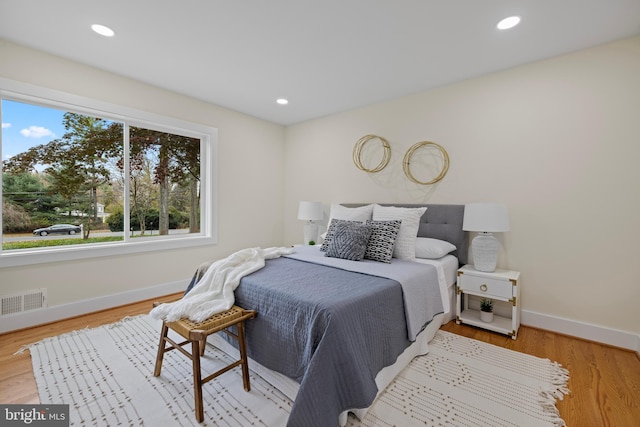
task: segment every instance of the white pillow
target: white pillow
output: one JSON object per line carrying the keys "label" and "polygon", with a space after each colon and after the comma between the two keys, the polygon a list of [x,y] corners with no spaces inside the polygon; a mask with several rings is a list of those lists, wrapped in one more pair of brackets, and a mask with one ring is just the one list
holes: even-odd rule
{"label": "white pillow", "polygon": [[382,206],[376,204],[373,208],[373,221],[394,220],[401,220],[400,230],[397,235],[393,253],[393,257],[407,260],[414,260],[416,257],[416,242],[420,219],[427,209],[426,207],[414,208],[396,207],[392,206],[388,207]]}
{"label": "white pillow", "polygon": [[416,258],[437,259],[441,258],[458,248],[449,242],[437,239],[417,237],[415,248],[415,254]]}
{"label": "white pillow", "polygon": [[344,220],[365,222],[372,219],[372,214],[374,207],[372,204],[364,206],[358,207],[346,207],[339,204],[332,204],[329,217],[329,222],[333,219],[339,219]]}
{"label": "white pillow", "polygon": [[[343,220],[365,222],[372,219],[373,206],[372,204],[360,207],[349,208],[338,204],[332,204],[331,206],[327,229],[331,223],[332,219],[338,219]],[[324,239],[326,235],[326,231],[320,236]]]}

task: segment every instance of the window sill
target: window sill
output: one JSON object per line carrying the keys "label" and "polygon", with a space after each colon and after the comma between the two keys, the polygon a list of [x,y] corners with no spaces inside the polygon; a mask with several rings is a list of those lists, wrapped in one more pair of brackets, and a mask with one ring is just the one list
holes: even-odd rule
{"label": "window sill", "polygon": [[24,250],[4,252],[0,255],[0,268],[77,260],[140,253],[179,249],[198,246],[212,245],[216,243],[216,239],[210,236],[199,235],[180,238],[174,238],[163,240],[157,240],[141,242],[132,242],[125,244],[119,243],[109,243],[69,246],[64,248]]}

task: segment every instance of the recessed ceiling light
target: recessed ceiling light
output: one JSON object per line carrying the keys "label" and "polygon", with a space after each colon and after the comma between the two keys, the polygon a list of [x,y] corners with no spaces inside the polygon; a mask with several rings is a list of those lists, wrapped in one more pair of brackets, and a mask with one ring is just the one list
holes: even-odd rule
{"label": "recessed ceiling light", "polygon": [[517,25],[518,25],[521,19],[519,16],[512,16],[501,20],[497,25],[497,29],[504,30],[512,28]]}
{"label": "recessed ceiling light", "polygon": [[281,105],[285,105],[288,104],[288,100],[283,98],[280,98],[276,100],[277,103]]}
{"label": "recessed ceiling light", "polygon": [[93,31],[101,35],[106,37],[110,37],[114,36],[115,32],[110,28],[99,24],[93,24],[91,27]]}

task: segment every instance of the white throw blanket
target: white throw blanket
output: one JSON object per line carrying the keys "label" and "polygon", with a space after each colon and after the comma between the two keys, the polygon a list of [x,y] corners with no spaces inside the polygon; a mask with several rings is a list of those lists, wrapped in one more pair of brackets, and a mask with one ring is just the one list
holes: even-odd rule
{"label": "white throw blanket", "polygon": [[195,322],[200,322],[215,314],[223,312],[231,308],[235,302],[234,292],[243,277],[264,267],[266,259],[273,259],[293,252],[293,248],[282,247],[265,248],[252,248],[244,249],[234,253],[226,258],[216,261],[211,265],[193,288],[181,300],[171,303],[162,304],[154,308],[150,313],[151,317],[171,322],[186,317]]}

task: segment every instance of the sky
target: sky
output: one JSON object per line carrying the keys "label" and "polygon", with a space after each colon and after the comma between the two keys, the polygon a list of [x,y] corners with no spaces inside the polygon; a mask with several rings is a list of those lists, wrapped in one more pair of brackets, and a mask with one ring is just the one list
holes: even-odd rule
{"label": "sky", "polygon": [[2,128],[2,160],[5,160],[34,146],[47,143],[57,138],[62,137],[65,132],[62,122],[64,111],[35,105],[17,102],[4,99],[1,106]]}

